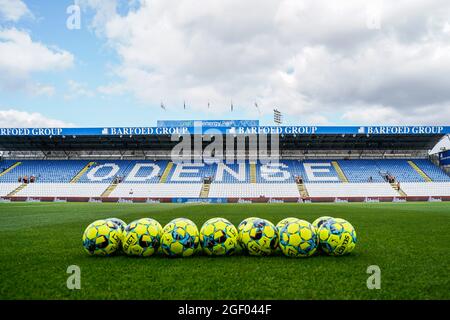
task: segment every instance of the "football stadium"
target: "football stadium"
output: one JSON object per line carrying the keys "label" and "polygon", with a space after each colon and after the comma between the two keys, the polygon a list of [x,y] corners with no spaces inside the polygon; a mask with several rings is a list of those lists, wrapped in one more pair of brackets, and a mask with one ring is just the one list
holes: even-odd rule
{"label": "football stadium", "polygon": [[[450,133],[450,126],[362,126],[340,127],[314,126],[260,126],[257,120],[193,121],[158,121],[157,127],[55,128],[0,128],[0,227],[3,236],[0,259],[1,274],[0,295],[2,299],[364,299],[449,299],[448,260],[450,192],[450,153],[444,147],[431,154],[431,150]],[[292,233],[317,235],[321,246],[326,227],[333,229],[334,222],[350,230],[352,247],[341,257],[329,253],[325,239],[320,251],[316,240],[304,254],[286,256],[285,247],[291,244]],[[129,238],[120,238],[122,249],[102,257],[95,254],[98,246],[88,247],[90,228],[95,230],[94,243],[107,225],[110,245],[117,225],[104,219],[122,220],[125,234],[144,226],[156,234],[148,233],[149,240],[139,238],[139,252],[127,246]],[[189,233],[189,225],[200,231],[200,242],[179,254],[158,235],[183,224],[184,232]],[[212,233],[220,225],[227,228],[240,243],[224,249],[222,257],[208,250],[202,239],[210,228]],[[241,221],[255,216],[265,226],[261,235],[270,240],[270,254],[250,250],[253,229],[245,229]],[[77,266],[81,271],[81,290],[67,290],[68,266]],[[371,288],[368,280],[374,267],[382,273],[377,288]],[[319,217],[336,219],[315,228],[309,225]],[[300,219],[307,222],[286,222],[280,228],[278,223],[288,217]],[[299,240],[305,245],[311,235]],[[149,243],[153,241],[159,242],[153,248]]]}

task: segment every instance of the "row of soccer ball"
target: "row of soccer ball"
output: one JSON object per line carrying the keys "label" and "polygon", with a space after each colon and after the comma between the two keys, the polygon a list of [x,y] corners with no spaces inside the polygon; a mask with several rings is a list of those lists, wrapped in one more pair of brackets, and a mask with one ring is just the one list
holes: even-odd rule
{"label": "row of soccer ball", "polygon": [[205,222],[199,231],[194,222],[185,218],[178,218],[170,221],[163,229],[158,221],[150,218],[144,218],[134,221],[127,225],[124,221],[116,218],[110,218],[93,222],[86,229],[83,235],[83,246],[86,252],[91,255],[111,255],[121,248],[125,254],[133,256],[151,256],[160,249],[166,256],[190,256],[199,251],[203,251],[208,255],[217,256],[230,255],[234,253],[239,246],[251,255],[270,255],[280,248],[284,255],[291,257],[309,257],[319,250],[330,255],[344,255],[353,251],[357,240],[355,230],[349,222],[343,219],[325,216],[318,218],[311,224],[307,221],[296,218],[286,218],[280,221],[276,226],[268,220],[254,217],[248,218],[242,221],[237,228],[230,222],[223,218],[213,218]]}

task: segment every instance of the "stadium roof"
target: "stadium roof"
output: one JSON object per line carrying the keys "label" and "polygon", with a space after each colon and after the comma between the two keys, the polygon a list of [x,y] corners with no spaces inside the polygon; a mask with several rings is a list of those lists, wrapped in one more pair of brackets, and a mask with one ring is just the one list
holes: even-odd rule
{"label": "stadium roof", "polygon": [[[280,148],[288,150],[318,150],[322,149],[339,150],[431,150],[443,136],[450,133],[450,127],[446,126],[363,126],[341,127],[317,126],[277,126],[273,127],[255,126],[245,127],[120,127],[98,128],[0,128],[0,150],[8,151],[23,150],[58,151],[69,150],[171,150],[179,141],[171,141],[172,135],[214,135],[233,136],[263,133],[271,135],[278,134],[280,138]],[[204,145],[210,144],[207,140]]]}

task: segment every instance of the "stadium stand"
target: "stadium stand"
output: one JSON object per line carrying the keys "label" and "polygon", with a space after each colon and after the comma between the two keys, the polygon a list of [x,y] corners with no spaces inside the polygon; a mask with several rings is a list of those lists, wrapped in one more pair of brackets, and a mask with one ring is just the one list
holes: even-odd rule
{"label": "stadium stand", "polygon": [[8,195],[15,190],[22,184],[20,183],[0,183],[0,197],[4,197]]}
{"label": "stadium stand", "polygon": [[100,197],[101,195],[108,186],[108,184],[100,183],[82,183],[78,184],[64,183],[31,183],[25,187],[15,194],[15,196],[22,197],[62,197],[60,198],[69,197]]}
{"label": "stadium stand", "polygon": [[[299,190],[310,197],[398,197],[402,195],[411,196],[448,196],[450,187],[450,177],[440,168],[427,159],[326,160],[282,160],[278,162],[258,162],[253,165],[248,160],[237,163],[172,163],[167,160],[26,160],[22,161],[8,160],[0,162],[0,166],[3,172],[0,176],[0,196],[7,196],[16,191],[13,195],[19,197],[85,197],[172,198],[182,197],[237,198],[268,198],[275,197],[298,198],[300,194]],[[20,188],[18,177],[36,175],[35,183],[26,184]],[[401,190],[396,190],[395,184],[386,183],[386,174],[392,175],[401,185]],[[205,179],[210,179],[210,185],[206,188],[202,188]],[[300,176],[304,187],[300,187],[295,183]],[[342,179],[342,174],[349,183],[342,183]]]}
{"label": "stadium stand", "polygon": [[431,162],[431,161],[423,159],[414,159],[413,161],[430,179],[435,182],[450,182],[450,177],[440,168]]}
{"label": "stadium stand", "polygon": [[255,198],[264,197],[268,198],[277,197],[290,197],[297,198],[300,196],[296,184],[290,183],[268,183],[246,184],[241,184],[215,183],[211,185],[209,197],[218,198],[224,197],[237,198]]}
{"label": "stadium stand", "polygon": [[110,197],[127,198],[165,198],[190,197],[195,198],[199,197],[202,186],[202,183],[191,183],[175,184],[171,183],[163,184],[146,184],[126,183],[118,185],[110,195]]}
{"label": "stadium stand", "polygon": [[18,165],[4,175],[0,176],[0,182],[17,182],[19,177],[29,177],[33,176],[36,178],[36,182],[49,183],[66,182],[70,182],[71,178],[77,174],[82,168],[86,166],[87,161],[79,160],[26,160],[20,161],[20,165]]}
{"label": "stadium stand", "polygon": [[193,163],[174,163],[173,167],[168,176],[167,181],[169,183],[189,183],[187,184],[196,183],[202,183],[204,177],[213,177],[215,172],[217,168],[217,164],[209,164],[202,162],[195,162]]}
{"label": "stadium stand", "polygon": [[[450,168],[445,166],[438,154],[430,155],[430,151],[450,132],[449,126],[360,126],[345,127],[317,126],[259,126],[257,121],[226,120],[212,121],[159,121],[157,127],[139,128],[0,128],[0,195],[4,201],[19,201],[34,198],[71,198],[70,201],[84,201],[88,199],[114,202],[120,200],[142,202],[148,200],[171,202],[206,200],[221,202],[242,200],[263,201],[267,198],[284,199],[288,201],[330,201],[337,198],[355,198],[348,201],[365,201],[364,198],[379,197],[383,201],[424,200],[428,197],[440,197],[429,201],[449,200]],[[262,141],[251,137],[262,132],[271,137],[270,146],[275,146],[275,152],[267,146],[254,150],[256,140]],[[226,154],[227,160],[233,159],[237,162],[223,162],[215,157]],[[182,159],[197,160],[197,162],[178,162]],[[214,129],[214,141],[209,129]],[[210,163],[203,159],[216,159]]]}
{"label": "stadium stand", "polygon": [[405,182],[407,183],[402,183],[401,187],[408,196],[427,197],[431,196],[434,197],[450,196],[450,182],[441,182],[423,183]]}
{"label": "stadium stand", "polygon": [[397,181],[406,182],[406,181],[411,182],[423,182],[424,180],[408,163],[406,160],[392,159],[387,160],[375,160],[375,162],[380,171],[381,174],[387,174],[391,175],[395,177]]}
{"label": "stadium stand", "polygon": [[341,160],[337,162],[345,173],[349,181],[355,183],[372,181],[373,182],[385,182],[380,172],[381,169],[378,167],[376,161],[370,160]]}
{"label": "stadium stand", "polygon": [[306,183],[305,186],[307,190],[310,197],[340,198],[357,197],[399,197],[399,194],[392,188],[390,184],[386,183],[359,183],[355,184],[351,183],[341,183],[343,184],[329,183],[318,184],[310,183]]}

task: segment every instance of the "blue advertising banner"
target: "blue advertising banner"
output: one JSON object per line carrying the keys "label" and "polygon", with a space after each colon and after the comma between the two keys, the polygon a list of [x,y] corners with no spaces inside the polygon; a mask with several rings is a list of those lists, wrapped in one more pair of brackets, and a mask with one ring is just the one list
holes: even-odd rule
{"label": "blue advertising banner", "polygon": [[450,165],[450,150],[443,152],[439,154],[440,165]]}
{"label": "blue advertising banner", "polygon": [[270,126],[210,127],[204,126],[196,127],[186,127],[117,127],[95,128],[0,128],[0,136],[84,136],[88,135],[93,136],[127,136],[187,134],[269,134],[321,135],[331,134],[368,135],[444,135],[450,133],[450,126],[352,126],[344,127],[322,126]]}
{"label": "blue advertising banner", "polygon": [[175,203],[227,203],[228,199],[226,198],[172,198],[172,202]]}

